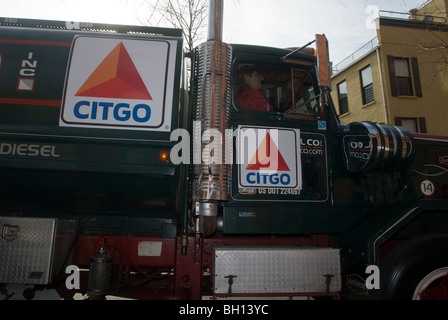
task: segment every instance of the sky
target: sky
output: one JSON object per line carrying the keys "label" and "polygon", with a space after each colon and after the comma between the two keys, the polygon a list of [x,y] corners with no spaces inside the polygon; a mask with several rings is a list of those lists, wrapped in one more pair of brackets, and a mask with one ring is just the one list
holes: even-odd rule
{"label": "sky", "polygon": [[[287,48],[294,47],[300,47],[313,40],[316,34],[324,34],[328,37],[330,52],[330,58],[335,65],[377,36],[373,21],[378,15],[378,10],[401,12],[407,12],[424,4],[428,0],[224,0],[223,41],[227,42]],[[144,1],[156,2],[160,0],[8,0],[0,0],[2,17],[24,18],[120,24],[142,25],[150,13],[145,10]]]}

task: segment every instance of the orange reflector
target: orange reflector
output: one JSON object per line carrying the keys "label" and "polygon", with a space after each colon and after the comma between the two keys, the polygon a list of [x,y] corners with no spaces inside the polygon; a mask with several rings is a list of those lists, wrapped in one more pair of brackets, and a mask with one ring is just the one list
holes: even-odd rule
{"label": "orange reflector", "polygon": [[170,153],[167,151],[164,151],[160,152],[159,156],[159,160],[163,162],[165,162],[169,161],[170,157]]}

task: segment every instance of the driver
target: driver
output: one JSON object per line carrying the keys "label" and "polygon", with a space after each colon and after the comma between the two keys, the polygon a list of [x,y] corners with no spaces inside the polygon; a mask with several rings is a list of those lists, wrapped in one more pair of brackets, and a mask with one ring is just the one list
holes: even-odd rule
{"label": "driver", "polygon": [[264,111],[273,112],[274,108],[267,102],[261,90],[262,86],[262,82],[265,78],[253,67],[246,67],[242,69],[241,73],[243,77],[244,84],[239,88],[237,96],[237,104],[242,108],[247,110],[258,111]]}

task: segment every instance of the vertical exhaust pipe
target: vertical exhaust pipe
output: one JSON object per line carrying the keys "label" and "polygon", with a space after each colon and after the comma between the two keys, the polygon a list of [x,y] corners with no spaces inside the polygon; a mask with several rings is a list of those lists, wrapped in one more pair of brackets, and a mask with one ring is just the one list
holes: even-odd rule
{"label": "vertical exhaust pipe", "polygon": [[209,9],[208,30],[208,34],[207,41],[222,41],[223,23],[223,0],[209,0]]}
{"label": "vertical exhaust pipe", "polygon": [[[230,46],[222,42],[223,26],[223,0],[209,0],[209,15],[208,40],[197,48],[194,68],[195,79],[195,89],[193,119],[196,125],[200,123],[200,136],[196,136],[201,145],[200,152],[204,151],[205,146],[213,149],[213,155],[204,155],[200,164],[194,163],[193,196],[196,203],[196,213],[198,220],[198,232],[204,236],[213,234],[216,230],[218,211],[218,201],[228,201],[229,192],[228,167],[223,156],[225,130],[229,128],[230,118],[230,73],[232,52]],[[218,141],[203,132],[213,130],[219,131],[223,139]],[[219,154],[219,159],[214,158]]]}

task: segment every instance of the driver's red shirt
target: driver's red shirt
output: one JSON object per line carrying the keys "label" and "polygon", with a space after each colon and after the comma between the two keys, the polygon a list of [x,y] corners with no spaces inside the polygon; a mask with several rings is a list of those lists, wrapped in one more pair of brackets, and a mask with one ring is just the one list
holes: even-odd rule
{"label": "driver's red shirt", "polygon": [[244,85],[239,89],[237,97],[237,104],[242,108],[247,110],[258,111],[264,111],[273,112],[274,108],[267,102],[262,92],[258,90],[254,89],[247,85]]}

